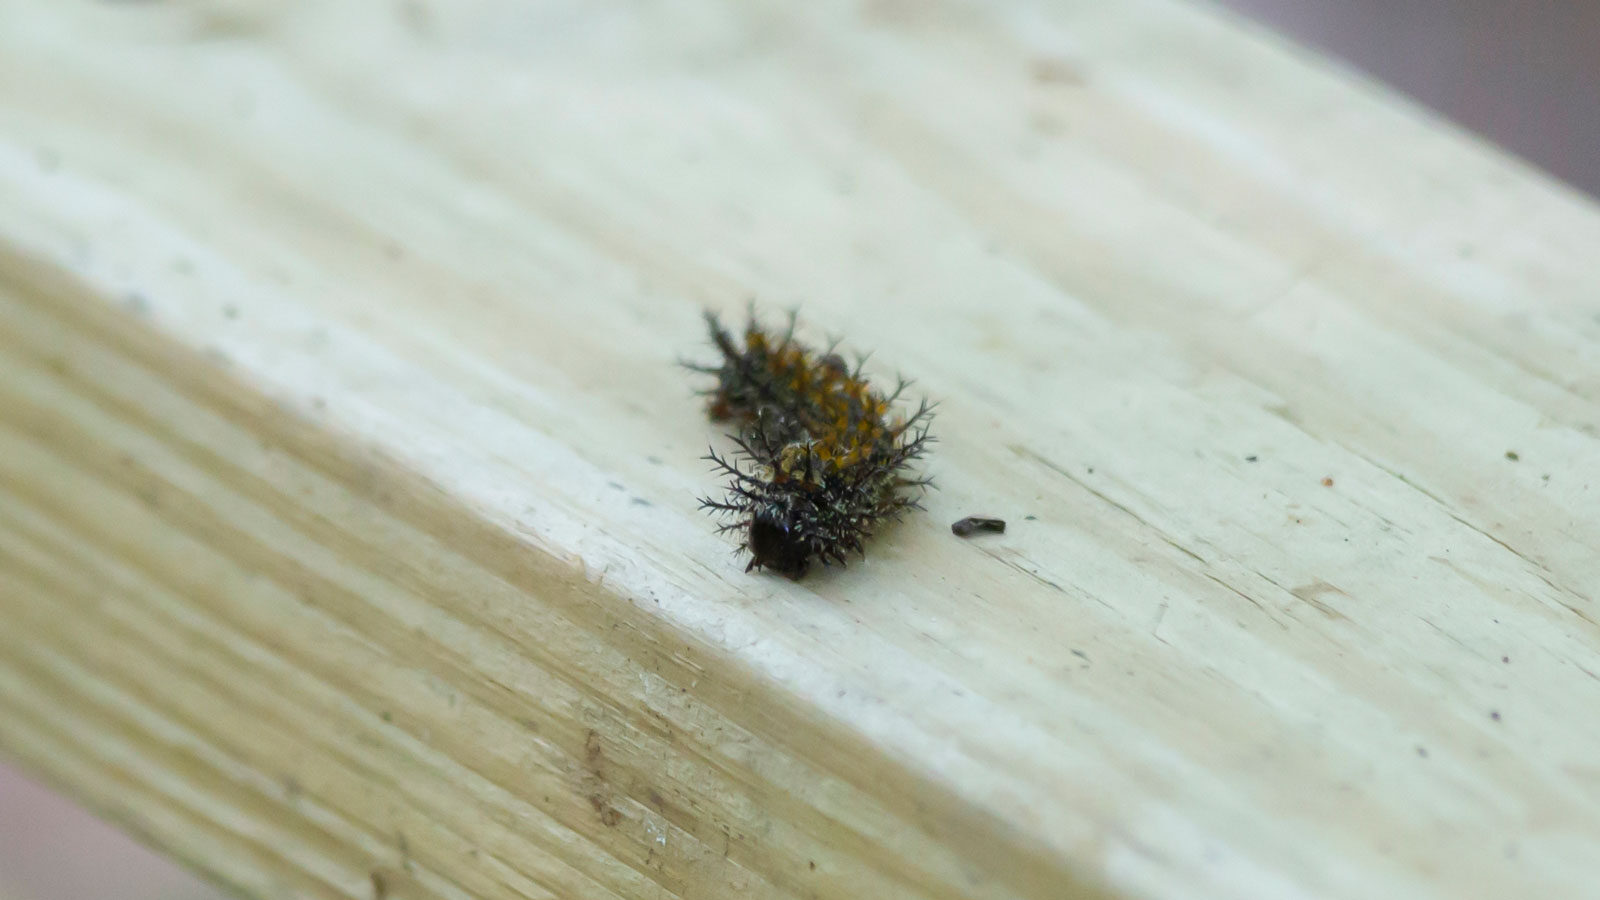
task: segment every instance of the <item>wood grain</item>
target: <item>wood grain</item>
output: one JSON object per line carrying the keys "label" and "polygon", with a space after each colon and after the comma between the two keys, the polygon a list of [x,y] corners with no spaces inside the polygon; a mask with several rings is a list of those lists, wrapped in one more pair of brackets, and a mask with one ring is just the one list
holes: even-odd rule
{"label": "wood grain", "polygon": [[[1354,78],[1200,6],[1165,2],[753,4],[167,2],[45,5],[0,2],[0,750],[209,877],[254,897],[1482,897],[1583,895],[1600,875],[1600,609],[1600,484],[1600,209]],[[751,576],[695,506],[715,482],[697,458],[717,437],[676,360],[704,351],[699,309],[738,313],[750,296],[773,314],[799,304],[807,337],[837,333],[941,402],[931,507],[874,544],[865,562],[795,582]],[[960,541],[948,523],[974,512],[1007,518],[1007,533]]]}

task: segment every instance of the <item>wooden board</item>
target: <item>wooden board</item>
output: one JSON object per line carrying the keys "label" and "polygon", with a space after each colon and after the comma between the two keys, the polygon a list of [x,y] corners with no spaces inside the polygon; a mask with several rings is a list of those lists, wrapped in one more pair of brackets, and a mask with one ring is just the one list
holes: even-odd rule
{"label": "wooden board", "polygon": [[[252,897],[1576,897],[1600,884],[1600,518],[1600,210],[1377,89],[1202,6],[1164,2],[837,3],[305,2],[9,3],[0,14],[0,750],[193,868]],[[698,457],[717,436],[677,359],[705,352],[701,308],[738,315],[750,297],[771,314],[798,304],[807,338],[837,333],[941,402],[929,508],[872,546],[866,561],[797,582],[751,575],[695,505],[716,483]],[[1008,518],[1007,534],[961,542],[947,526],[972,512]]]}

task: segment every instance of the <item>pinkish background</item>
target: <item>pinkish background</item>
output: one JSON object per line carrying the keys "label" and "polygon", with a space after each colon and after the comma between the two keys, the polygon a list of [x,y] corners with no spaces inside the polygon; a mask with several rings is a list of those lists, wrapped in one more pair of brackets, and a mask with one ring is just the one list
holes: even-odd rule
{"label": "pinkish background", "polygon": [[1240,11],[1383,81],[1470,130],[1475,131],[1590,194],[1600,197],[1600,3],[1595,0],[1217,0],[1221,5]]}
{"label": "pinkish background", "polygon": [[0,900],[219,900],[224,896],[182,869],[155,854],[14,769],[0,765]]}
{"label": "pinkish background", "polygon": [[[1600,197],[1600,3],[1595,0],[1218,0],[1384,81],[1465,127],[1485,135],[1556,176]],[[0,764],[0,900],[214,900],[218,893],[18,772]]]}

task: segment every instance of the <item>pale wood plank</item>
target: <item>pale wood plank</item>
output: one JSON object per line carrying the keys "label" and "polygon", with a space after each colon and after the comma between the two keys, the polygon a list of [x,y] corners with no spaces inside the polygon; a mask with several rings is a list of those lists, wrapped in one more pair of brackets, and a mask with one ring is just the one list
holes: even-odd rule
{"label": "pale wood plank", "polygon": [[[1169,3],[831,4],[279,4],[0,5],[0,604],[0,749],[202,872],[251,896],[561,897],[1566,896],[1593,889],[1600,844],[1595,476],[1600,397],[1600,217],[1595,206],[1370,87],[1200,7]],[[714,436],[674,360],[698,348],[700,306],[736,312],[752,294],[773,310],[801,302],[809,336],[840,330],[943,402],[930,507],[849,569],[794,583],[748,576],[694,505],[713,485],[696,457]],[[1009,518],[1004,537],[961,543],[947,524],[973,511]]]}

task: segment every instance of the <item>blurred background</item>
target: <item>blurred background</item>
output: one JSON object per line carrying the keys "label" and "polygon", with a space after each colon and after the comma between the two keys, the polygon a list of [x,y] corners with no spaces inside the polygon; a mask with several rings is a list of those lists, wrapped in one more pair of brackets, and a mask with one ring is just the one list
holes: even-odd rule
{"label": "blurred background", "polygon": [[150,851],[18,771],[0,764],[0,900],[222,900],[226,897],[175,864]]}
{"label": "blurred background", "polygon": [[1215,0],[1379,80],[1460,125],[1487,138],[1551,174],[1600,197],[1600,3],[1593,0]]}
{"label": "blurred background", "polygon": [[[1595,0],[1216,0],[1224,6],[1275,29],[1389,85],[1468,130],[1479,133],[1558,178],[1600,197],[1600,3]],[[212,900],[222,896],[18,771],[0,764],[0,900]]]}

